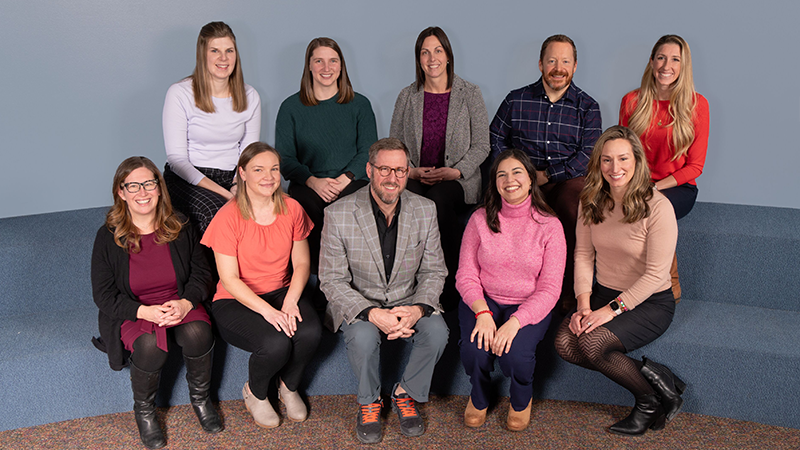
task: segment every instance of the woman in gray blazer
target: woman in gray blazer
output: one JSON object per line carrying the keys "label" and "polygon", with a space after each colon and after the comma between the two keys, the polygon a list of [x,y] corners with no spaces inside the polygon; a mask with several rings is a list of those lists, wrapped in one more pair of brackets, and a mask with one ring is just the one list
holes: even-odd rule
{"label": "woman in gray blazer", "polygon": [[401,91],[396,101],[390,129],[390,136],[401,140],[409,148],[411,168],[407,188],[411,191],[429,198],[435,202],[445,258],[449,274],[440,302],[446,310],[454,309],[460,301],[453,281],[457,268],[463,226],[457,216],[479,200],[481,179],[479,166],[489,154],[489,133],[486,107],[479,87],[454,75],[452,48],[446,34],[440,27],[429,27],[420,33],[415,45],[416,81]]}

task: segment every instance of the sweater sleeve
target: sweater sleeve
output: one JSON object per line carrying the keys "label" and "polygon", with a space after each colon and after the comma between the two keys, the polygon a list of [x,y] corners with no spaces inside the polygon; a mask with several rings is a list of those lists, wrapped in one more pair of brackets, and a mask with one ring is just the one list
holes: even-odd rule
{"label": "sweater sleeve", "polygon": [[[673,208],[667,199],[660,194],[654,194],[659,197],[651,203],[651,215],[647,219],[646,254],[646,265],[644,274],[619,296],[628,308],[632,309],[655,293],[663,286],[668,283],[670,268],[675,252],[678,233],[677,223]],[[577,265],[576,267],[576,280],[577,278]]]}
{"label": "sweater sleeve", "polygon": [[260,96],[254,88],[247,86],[248,90],[248,110],[252,110],[252,116],[244,123],[245,131],[239,146],[239,155],[241,155],[242,151],[249,145],[260,140],[261,116],[261,105]]}
{"label": "sweater sleeve", "polygon": [[693,116],[693,122],[695,135],[694,139],[687,152],[685,165],[672,174],[678,185],[681,185],[694,180],[701,175],[704,167],[708,145],[709,127],[709,106],[707,100],[697,93],[695,110]]}
{"label": "sweater sleeve", "polygon": [[116,252],[124,252],[124,250],[118,247],[114,241],[112,232],[103,226],[97,233],[92,253],[91,266],[91,282],[94,302],[103,313],[113,319],[136,321],[138,309],[141,305],[139,301],[126,293],[120,290],[117,278],[120,274],[121,268],[115,263],[119,258],[114,257]]}
{"label": "sweater sleeve", "polygon": [[560,297],[566,261],[566,242],[562,226],[558,220],[548,221],[548,237],[544,244],[541,269],[535,281],[536,285],[534,293],[522,303],[512,317],[517,317],[521,327],[541,322],[551,311]]}
{"label": "sweater sleeve", "polygon": [[168,89],[162,113],[162,126],[168,165],[172,171],[191,184],[196,185],[203,179],[204,175],[192,165],[189,159],[188,150],[188,124],[189,118],[193,113],[194,106],[191,94],[191,89],[188,93],[183,83],[175,83]]}
{"label": "sweater sleeve", "polygon": [[276,148],[280,154],[281,158],[281,171],[285,179],[294,182],[304,184],[307,179],[312,176],[310,169],[299,161],[297,154],[298,150],[297,145],[295,119],[291,103],[293,102],[294,96],[286,99],[281,105],[278,112],[276,120],[276,136],[275,140]]}
{"label": "sweater sleeve", "polygon": [[350,171],[355,175],[355,179],[366,179],[366,164],[368,161],[370,146],[378,140],[377,133],[377,129],[375,116],[369,100],[364,97],[357,96],[353,101],[360,101],[357,113],[357,123],[355,124],[357,132],[356,150],[356,154],[345,168],[345,172]]}
{"label": "sweater sleeve", "polygon": [[480,278],[480,267],[477,256],[480,245],[479,222],[482,221],[485,223],[485,215],[480,213],[483,210],[477,210],[470,218],[463,234],[460,252],[458,268],[456,275],[456,287],[466,305],[471,307],[475,301],[484,299],[484,292]]}
{"label": "sweater sleeve", "polygon": [[576,298],[582,294],[591,293],[593,283],[595,263],[595,249],[592,240],[591,226],[584,224],[581,204],[579,203],[578,209],[579,213],[576,228],[576,242],[574,258],[574,290]]}

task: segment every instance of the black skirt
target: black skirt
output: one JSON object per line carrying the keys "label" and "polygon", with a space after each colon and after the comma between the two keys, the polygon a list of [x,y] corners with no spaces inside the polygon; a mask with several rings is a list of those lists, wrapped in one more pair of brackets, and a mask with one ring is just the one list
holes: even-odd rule
{"label": "black skirt", "polygon": [[[623,313],[604,325],[603,326],[611,331],[621,341],[627,352],[637,349],[653,341],[664,333],[670,325],[674,316],[675,302],[671,288],[652,295],[633,309]],[[590,301],[591,308],[593,311],[606,305],[620,295],[621,291],[612,290],[597,283],[594,286]]]}

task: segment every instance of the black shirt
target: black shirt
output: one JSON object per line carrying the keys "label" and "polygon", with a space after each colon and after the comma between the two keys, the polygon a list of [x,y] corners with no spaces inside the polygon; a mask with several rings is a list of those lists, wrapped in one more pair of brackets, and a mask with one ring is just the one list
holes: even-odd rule
{"label": "black shirt", "polygon": [[396,253],[397,235],[398,231],[397,220],[401,206],[401,200],[398,196],[395,212],[390,224],[387,224],[387,220],[373,196],[370,189],[370,199],[372,208],[375,218],[381,250],[383,258],[385,272],[387,283],[390,278],[394,263]]}

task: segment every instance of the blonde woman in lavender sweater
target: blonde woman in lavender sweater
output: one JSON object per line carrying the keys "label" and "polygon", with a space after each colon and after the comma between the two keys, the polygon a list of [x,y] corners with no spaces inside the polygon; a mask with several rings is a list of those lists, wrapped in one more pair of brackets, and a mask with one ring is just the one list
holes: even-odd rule
{"label": "blonde woman in lavender sweater", "polygon": [[551,321],[551,311],[559,298],[566,260],[566,244],[562,226],[544,200],[539,188],[530,180],[535,180],[536,172],[527,155],[515,148],[500,154],[493,163],[483,206],[471,216],[463,237],[456,286],[463,299],[458,309],[461,332],[460,346],[461,358],[472,385],[471,396],[465,411],[465,425],[479,428],[485,421],[489,401],[490,375],[497,357],[504,375],[511,379],[510,394],[511,400],[507,420],[508,430],[523,431],[529,423],[536,347],[543,337]]}

